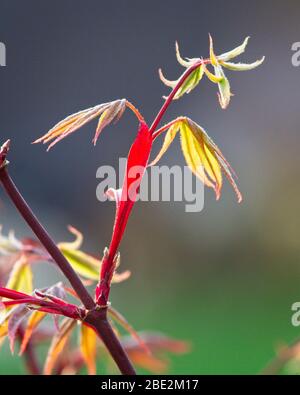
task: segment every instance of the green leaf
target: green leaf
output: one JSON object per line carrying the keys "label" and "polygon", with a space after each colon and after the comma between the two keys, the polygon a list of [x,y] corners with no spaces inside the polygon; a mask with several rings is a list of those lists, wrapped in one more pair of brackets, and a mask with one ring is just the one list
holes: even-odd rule
{"label": "green leaf", "polygon": [[[183,84],[177,92],[173,99],[174,100],[176,100],[183,96],[185,93],[187,94],[191,92],[199,83],[203,76],[204,71],[204,67],[201,65],[198,67],[191,73]],[[159,69],[159,76],[162,82],[167,86],[173,89],[177,84],[179,80],[176,80],[172,81],[167,79],[164,75],[161,69]]]}
{"label": "green leaf", "polygon": [[193,71],[183,84],[176,94],[174,98],[174,100],[178,99],[184,95],[185,93],[187,94],[191,92],[199,83],[203,76],[204,70],[204,69],[201,64],[200,66]]}
{"label": "green leaf", "polygon": [[250,36],[246,37],[243,43],[232,50],[222,54],[217,57],[219,61],[227,61],[238,56],[244,52],[248,43],[249,37]]}
{"label": "green leaf", "polygon": [[254,69],[262,64],[265,58],[266,57],[262,57],[261,59],[249,64],[241,63],[233,63],[222,61],[220,61],[220,64],[224,67],[230,70],[237,71],[246,71]]}
{"label": "green leaf", "polygon": [[77,273],[85,278],[97,281],[99,278],[99,274],[101,263],[101,261],[96,259],[89,255],[79,250],[69,250],[62,248],[60,248],[61,251]]}
{"label": "green leaf", "polygon": [[219,91],[218,96],[221,108],[226,109],[229,104],[232,94],[231,94],[229,81],[225,75],[223,70],[221,66],[219,65],[218,65],[214,67],[216,76],[220,78],[220,82],[218,84]]}

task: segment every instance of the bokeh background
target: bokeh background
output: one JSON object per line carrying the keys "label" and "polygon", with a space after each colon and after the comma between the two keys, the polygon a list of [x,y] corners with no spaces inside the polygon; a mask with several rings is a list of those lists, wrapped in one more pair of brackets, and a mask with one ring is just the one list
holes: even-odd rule
{"label": "bokeh background", "polygon": [[[115,205],[96,201],[96,169],[103,164],[117,165],[118,158],[126,156],[136,131],[136,122],[128,112],[116,126],[105,130],[96,148],[91,145],[95,124],[90,124],[47,154],[44,147],[29,144],[67,114],[105,101],[125,97],[134,102],[150,123],[162,103],[162,95],[168,91],[158,79],[157,70],[161,65],[169,78],[176,78],[182,70],[175,60],[174,41],[180,41],[182,55],[193,57],[208,56],[208,31],[214,36],[216,52],[226,51],[241,43],[246,35],[252,36],[243,60],[253,61],[265,54],[267,60],[259,69],[246,73],[228,72],[235,97],[225,112],[218,107],[215,87],[205,80],[197,90],[172,105],[165,121],[183,113],[203,125],[221,148],[239,175],[239,185],[244,197],[243,204],[237,204],[231,188],[225,184],[221,200],[217,203],[212,192],[206,189],[204,211],[195,214],[185,213],[183,203],[137,203],[121,247],[123,269],[133,270],[132,279],[112,289],[112,302],[137,329],[161,330],[171,336],[191,341],[193,345],[191,354],[171,358],[170,373],[237,374],[257,374],[272,357],[278,344],[289,342],[300,334],[300,330],[291,325],[291,304],[300,300],[299,184],[299,113],[300,69],[291,65],[291,44],[300,40],[299,24],[300,6],[298,1],[258,1],[144,0],[80,1],[76,0],[28,1],[0,0],[0,40],[7,46],[7,66],[0,69],[1,141],[11,138],[10,170],[26,198],[57,241],[70,239],[66,226],[71,223],[85,234],[85,250],[99,254],[110,241]],[[1,191],[0,221],[7,232],[12,227],[18,236],[32,235]],[[22,362],[5,347],[0,352],[0,374],[25,373]],[[167,164],[185,164],[177,142],[161,162]],[[55,270],[39,269],[39,283],[44,286],[59,277]]]}

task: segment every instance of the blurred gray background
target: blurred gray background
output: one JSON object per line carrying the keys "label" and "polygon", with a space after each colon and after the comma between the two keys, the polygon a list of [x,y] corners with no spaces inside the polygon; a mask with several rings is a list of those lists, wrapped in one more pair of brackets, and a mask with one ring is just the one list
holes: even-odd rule
{"label": "blurred gray background", "polygon": [[[104,130],[95,149],[91,143],[96,123],[88,125],[46,154],[45,147],[29,144],[68,114],[110,100],[125,97],[137,105],[149,124],[162,104],[162,96],[169,91],[158,79],[157,70],[161,66],[169,79],[176,79],[182,71],[175,58],[174,41],[178,40],[184,57],[208,56],[208,32],[213,35],[216,53],[224,52],[241,43],[248,34],[252,37],[242,60],[251,62],[265,55],[265,63],[257,70],[243,73],[227,72],[235,96],[226,112],[218,107],[215,86],[204,80],[194,92],[173,104],[165,119],[170,120],[179,115],[187,115],[205,127],[237,172],[244,201],[240,206],[226,180],[221,200],[217,203],[211,190],[206,190],[204,212],[193,214],[185,213],[183,203],[137,203],[121,247],[123,269],[133,270],[132,278],[126,283],[115,287],[112,294],[112,303],[122,311],[137,329],[159,329],[173,336],[193,341],[193,353],[172,360],[171,373],[257,373],[271,357],[278,343],[292,340],[300,331],[290,325],[291,303],[300,300],[299,197],[299,111],[300,69],[291,65],[291,44],[300,40],[299,20],[300,6],[298,1],[250,1],[150,0],[26,1],[0,0],[0,40],[7,46],[7,66],[0,69],[1,141],[10,138],[12,142],[10,171],[24,195],[57,241],[70,238],[65,226],[72,224],[85,234],[85,250],[99,254],[109,242],[114,216],[114,204],[96,201],[96,169],[103,164],[117,165],[119,156],[125,157],[136,133],[136,121],[128,111],[117,125]],[[1,220],[6,230],[14,228],[18,236],[31,234],[1,191]],[[178,140],[160,163],[184,165]],[[55,272],[42,269],[41,282],[52,282]],[[8,357],[5,364],[0,362],[0,373],[8,372],[14,362]]]}

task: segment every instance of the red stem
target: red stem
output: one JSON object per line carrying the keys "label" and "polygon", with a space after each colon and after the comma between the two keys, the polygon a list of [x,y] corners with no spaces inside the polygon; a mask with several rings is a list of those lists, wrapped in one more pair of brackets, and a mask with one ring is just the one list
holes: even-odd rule
{"label": "red stem", "polygon": [[[127,200],[123,210],[120,211],[120,207],[117,207],[112,239],[110,245],[108,255],[103,258],[101,271],[100,280],[96,288],[96,294],[97,304],[105,306],[107,305],[110,289],[110,280],[113,269],[115,255],[119,247],[134,203]],[[161,132],[165,130],[168,125],[166,125],[157,131],[156,128],[166,112],[178,90],[193,71],[203,64],[209,63],[210,59],[199,59],[185,71],[171,92],[156,116],[148,132],[152,138],[152,142]],[[128,161],[132,149],[137,142],[138,135],[128,155]],[[141,150],[146,149],[145,147],[140,147]],[[147,158],[146,164],[147,165],[148,160]],[[149,150],[151,150],[150,146]]]}
{"label": "red stem", "polygon": [[187,69],[183,74],[176,85],[171,92],[156,116],[149,130],[152,135],[155,131],[158,125],[166,112],[172,101],[177,92],[188,77],[192,72],[202,64],[206,64],[210,60],[206,59],[204,60],[200,60],[188,68]]}

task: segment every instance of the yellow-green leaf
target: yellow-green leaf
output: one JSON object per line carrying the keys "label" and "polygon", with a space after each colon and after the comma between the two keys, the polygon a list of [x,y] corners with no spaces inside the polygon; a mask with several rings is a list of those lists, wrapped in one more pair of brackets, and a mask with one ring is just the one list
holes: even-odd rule
{"label": "yellow-green leaf", "polygon": [[210,59],[211,63],[213,66],[217,66],[218,65],[218,61],[216,56],[215,55],[213,45],[213,41],[211,36],[209,33],[209,45]]}
{"label": "yellow-green leaf", "polygon": [[84,360],[87,366],[88,372],[91,376],[96,374],[96,350],[97,336],[94,330],[91,328],[87,326],[82,324],[81,326],[80,333],[80,349]]}
{"label": "yellow-green leaf", "polygon": [[26,255],[22,254],[15,264],[7,282],[6,288],[11,289],[28,294],[31,294],[33,290],[32,282],[33,278],[31,268],[28,262]]}
{"label": "yellow-green leaf", "polygon": [[220,64],[224,67],[230,70],[237,71],[246,71],[254,69],[262,64],[265,58],[266,57],[262,57],[261,59],[249,64],[241,63],[233,63],[222,61],[220,61]]}
{"label": "yellow-green leaf", "polygon": [[218,96],[220,105],[222,109],[226,109],[229,104],[231,96],[232,96],[230,89],[230,85],[228,80],[224,73],[223,68],[219,65],[214,67],[216,76],[220,78],[221,79],[219,83],[218,84],[219,91]]}
{"label": "yellow-green leaf", "polygon": [[210,72],[207,67],[203,64],[203,68],[204,72],[211,82],[216,83],[216,84],[222,81],[222,77],[220,76],[218,76]]}
{"label": "yellow-green leaf", "polygon": [[174,97],[174,100],[178,99],[184,95],[185,93],[187,94],[191,92],[199,83],[203,76],[204,70],[203,66],[201,65],[195,69],[186,80],[182,85],[180,89],[179,89]]}
{"label": "yellow-green leaf", "polygon": [[78,274],[88,279],[95,280],[99,280],[99,272],[101,264],[101,261],[79,250],[69,250],[62,248],[60,248],[63,254]]}
{"label": "yellow-green leaf", "polygon": [[216,194],[216,198],[219,199],[222,186],[222,171],[223,171],[231,184],[237,196],[239,202],[243,199],[234,180],[232,175],[230,166],[220,150],[210,137],[207,134],[203,128],[187,117],[181,117],[160,128],[167,131],[163,145],[158,155],[150,165],[155,165],[166,151],[174,139],[178,130],[180,133],[182,151],[188,166],[191,170],[205,185],[214,189]]}
{"label": "yellow-green leaf", "polygon": [[179,130],[179,121],[177,122],[173,122],[175,123],[171,126],[170,127],[166,133],[162,148],[161,149],[158,154],[155,158],[149,165],[150,166],[152,166],[156,164],[161,158],[167,150],[173,141],[176,135],[176,134]]}
{"label": "yellow-green leaf", "polygon": [[250,36],[246,37],[243,43],[232,50],[222,54],[217,57],[220,62],[220,60],[224,61],[227,61],[238,56],[244,52],[248,43],[249,37]]}
{"label": "yellow-green leaf", "polygon": [[69,226],[68,228],[71,233],[76,236],[74,242],[63,242],[58,244],[58,247],[72,266],[77,273],[88,279],[97,281],[99,277],[99,273],[101,265],[101,261],[86,253],[78,249],[81,247],[83,240],[83,235],[76,228]]}
{"label": "yellow-green leaf", "polygon": [[204,170],[204,164],[201,157],[205,154],[201,155],[198,153],[201,149],[195,138],[191,132],[186,122],[183,122],[180,127],[181,143],[182,151],[188,166],[193,173],[207,186],[215,189],[215,185],[209,179],[206,174]]}

